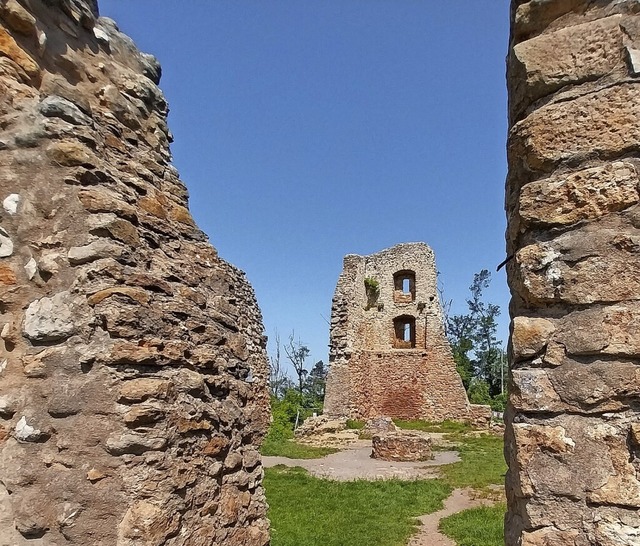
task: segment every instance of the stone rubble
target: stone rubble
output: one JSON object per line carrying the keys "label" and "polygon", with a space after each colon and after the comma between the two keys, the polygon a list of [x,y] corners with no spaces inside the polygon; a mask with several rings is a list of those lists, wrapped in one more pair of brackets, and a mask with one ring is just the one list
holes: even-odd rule
{"label": "stone rubble", "polygon": [[171,162],[167,104],[159,87],[160,66],[152,56],[141,53],[110,19],[98,17],[97,5],[92,0],[1,0],[0,13],[0,353],[0,545],[191,546],[264,546],[270,541],[258,448],[269,424],[268,369],[261,316],[252,290],[243,273],[220,259],[189,214],[187,191]]}

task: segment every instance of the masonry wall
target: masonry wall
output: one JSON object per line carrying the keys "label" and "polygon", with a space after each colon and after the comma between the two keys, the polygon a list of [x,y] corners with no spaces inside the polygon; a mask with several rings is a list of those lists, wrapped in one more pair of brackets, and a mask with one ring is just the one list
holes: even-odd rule
{"label": "masonry wall", "polygon": [[[404,243],[368,256],[349,255],[345,257],[343,270],[338,281],[333,301],[330,340],[330,363],[324,410],[325,414],[362,419],[383,415],[405,419],[420,418],[432,420],[460,419],[469,417],[469,406],[463,386],[454,364],[450,348],[444,334],[443,319],[437,292],[437,277],[433,252],[425,243]],[[415,320],[413,347],[398,349],[393,319],[406,316]],[[394,281],[394,274],[400,272],[415,276],[414,294],[401,293]],[[374,297],[366,288],[365,279],[374,279],[378,284],[378,294]]]}
{"label": "masonry wall", "polygon": [[640,18],[636,1],[513,1],[508,70],[510,129],[508,143],[507,217],[508,279],[512,294],[511,379],[506,436],[508,512],[506,523],[507,545],[627,546],[640,543],[640,369],[638,365],[640,354],[640,213],[639,204],[640,96]]}
{"label": "masonry wall", "polygon": [[160,68],[154,57],[139,52],[110,19],[97,19],[97,6],[82,0],[0,2],[0,388],[0,545],[260,545],[268,544],[268,526],[258,447],[268,423],[267,364],[260,312],[243,273],[221,260],[191,218],[187,205],[187,192],[171,162],[166,102],[159,88]]}

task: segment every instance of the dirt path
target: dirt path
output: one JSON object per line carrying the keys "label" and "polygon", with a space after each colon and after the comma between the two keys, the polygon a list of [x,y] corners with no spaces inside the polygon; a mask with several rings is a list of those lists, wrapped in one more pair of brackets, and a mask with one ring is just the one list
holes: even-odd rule
{"label": "dirt path", "polygon": [[429,461],[415,462],[393,462],[383,461],[371,458],[371,441],[361,440],[346,449],[319,459],[291,459],[283,457],[262,456],[263,466],[270,467],[280,464],[288,466],[301,466],[317,477],[339,480],[344,481],[359,479],[371,480],[396,478],[405,480],[422,479],[431,479],[437,477],[439,466],[456,462],[460,460],[456,451],[434,451],[435,458]]}
{"label": "dirt path", "polygon": [[438,526],[441,519],[458,512],[479,506],[488,506],[494,503],[490,500],[486,499],[475,499],[471,497],[469,489],[457,489],[444,501],[444,508],[437,512],[421,516],[418,518],[422,524],[418,533],[412,537],[407,546],[457,546],[454,541],[440,532]]}

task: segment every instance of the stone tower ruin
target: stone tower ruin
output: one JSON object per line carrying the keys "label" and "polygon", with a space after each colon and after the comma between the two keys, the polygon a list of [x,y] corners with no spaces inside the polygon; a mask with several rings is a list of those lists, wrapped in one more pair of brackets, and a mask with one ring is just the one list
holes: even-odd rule
{"label": "stone tower ruin", "polygon": [[333,300],[330,339],[330,362],[324,410],[326,415],[365,419],[383,415],[406,419],[420,418],[430,420],[469,419],[472,411],[461,380],[456,371],[449,344],[444,333],[443,318],[437,291],[437,276],[433,251],[425,243],[404,243],[368,256],[346,255]]}
{"label": "stone tower ruin", "polygon": [[640,544],[640,175],[640,12],[637,0],[518,0],[512,2],[512,25],[508,66],[510,132],[508,142],[507,217],[508,279],[512,295],[511,378],[506,437],[508,513],[506,523],[506,545],[630,546]]}
{"label": "stone tower ruin", "polygon": [[166,102],[159,88],[160,68],[154,57],[139,52],[112,20],[100,18],[91,0],[1,0],[0,11],[0,546],[144,546],[265,545],[269,541],[259,448],[269,420],[265,342],[259,309],[243,273],[219,258],[189,214],[186,189],[171,162]]}

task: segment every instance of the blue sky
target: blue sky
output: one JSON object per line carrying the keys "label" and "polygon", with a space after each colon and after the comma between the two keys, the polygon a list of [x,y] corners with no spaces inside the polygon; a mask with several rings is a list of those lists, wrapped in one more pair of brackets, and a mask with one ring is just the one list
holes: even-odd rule
{"label": "blue sky", "polygon": [[447,300],[453,299],[455,312],[463,312],[473,274],[486,267],[494,276],[486,299],[501,306],[500,335],[505,342],[508,334],[508,291],[503,271],[494,271],[505,256],[504,182],[506,173],[505,143],[507,130],[505,66],[509,29],[509,0],[460,0],[454,3],[431,0],[316,0],[100,0],[101,15],[115,19],[121,30],[131,36],[141,50],[154,54],[163,66],[162,88],[170,104],[169,125],[176,139],[172,147],[174,161],[189,189],[192,214],[223,257],[245,271],[255,290],[263,313],[267,335],[273,340],[276,328],[284,340],[291,331],[312,350],[309,365],[322,358],[326,363],[331,300],[345,253],[369,254],[401,242],[425,241],[434,249]]}

